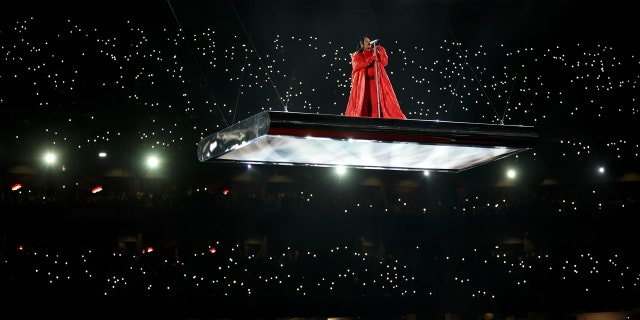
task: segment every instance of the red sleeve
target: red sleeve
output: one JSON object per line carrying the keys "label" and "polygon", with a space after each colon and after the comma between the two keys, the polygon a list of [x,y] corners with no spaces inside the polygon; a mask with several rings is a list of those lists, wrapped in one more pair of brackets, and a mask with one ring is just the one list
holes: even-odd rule
{"label": "red sleeve", "polygon": [[388,64],[388,56],[385,49],[381,46],[377,46],[377,53],[379,61],[382,65],[383,66],[387,66]]}
{"label": "red sleeve", "polygon": [[352,73],[354,73],[366,67],[375,61],[373,56],[368,57],[363,54],[359,53],[355,53],[351,55],[352,59]]}

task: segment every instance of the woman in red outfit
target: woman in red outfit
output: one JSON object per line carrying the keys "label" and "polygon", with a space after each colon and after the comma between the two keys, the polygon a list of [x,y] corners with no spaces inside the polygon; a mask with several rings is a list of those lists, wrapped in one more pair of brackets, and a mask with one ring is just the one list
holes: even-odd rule
{"label": "woman in red outfit", "polygon": [[[385,48],[379,45],[372,47],[371,40],[367,37],[363,37],[359,42],[356,52],[351,54],[352,73],[351,76],[351,90],[350,95],[345,113],[346,116],[360,116],[365,117],[388,118],[407,119],[401,110],[396,96],[384,67],[388,65],[388,58]],[[378,95],[380,100],[380,116],[378,110]],[[376,65],[378,71],[376,76]],[[378,83],[376,86],[376,78]]]}

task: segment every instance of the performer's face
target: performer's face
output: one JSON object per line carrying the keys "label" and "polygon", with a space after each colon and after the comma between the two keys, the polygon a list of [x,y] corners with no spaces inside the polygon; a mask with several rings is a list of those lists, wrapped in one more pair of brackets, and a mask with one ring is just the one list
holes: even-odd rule
{"label": "performer's face", "polygon": [[371,46],[370,39],[366,37],[364,38],[363,39],[363,46],[364,50],[370,50],[371,48]]}

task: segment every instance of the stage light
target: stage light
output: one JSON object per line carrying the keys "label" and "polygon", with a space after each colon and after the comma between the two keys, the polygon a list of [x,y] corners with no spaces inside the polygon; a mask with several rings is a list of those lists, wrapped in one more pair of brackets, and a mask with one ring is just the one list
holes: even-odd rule
{"label": "stage light", "polygon": [[44,159],[45,163],[48,165],[50,165],[56,162],[57,158],[57,156],[53,153],[49,152],[45,154]]}
{"label": "stage light", "polygon": [[154,169],[158,167],[160,162],[159,158],[156,156],[149,156],[147,159],[147,166],[150,168]]}
{"label": "stage light", "polygon": [[19,183],[15,184],[11,187],[12,192],[13,191],[16,191],[20,189],[21,189],[22,185]]}

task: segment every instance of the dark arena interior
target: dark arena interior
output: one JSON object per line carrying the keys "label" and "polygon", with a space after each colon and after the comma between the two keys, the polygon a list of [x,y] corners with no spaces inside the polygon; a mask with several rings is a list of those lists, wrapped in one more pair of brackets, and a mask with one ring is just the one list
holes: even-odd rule
{"label": "dark arena interior", "polygon": [[[18,318],[51,317],[129,319],[486,319],[640,319],[640,233],[638,221],[640,190],[639,91],[640,57],[631,37],[635,11],[625,2],[459,0],[145,1],[13,3],[0,11],[0,233],[0,283],[4,312]],[[344,116],[350,92],[351,54],[365,35],[385,48],[390,60],[386,70],[406,120]]]}

